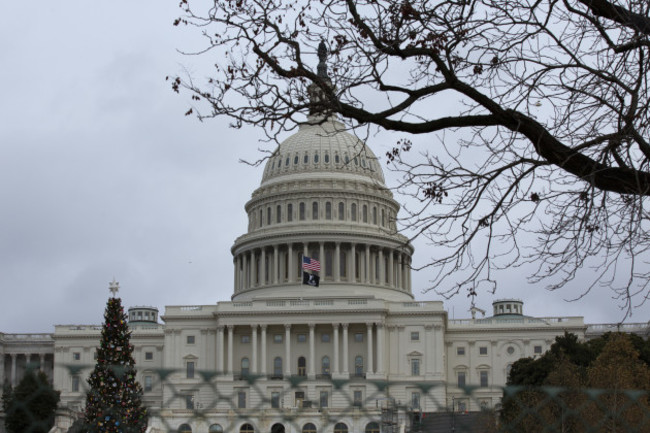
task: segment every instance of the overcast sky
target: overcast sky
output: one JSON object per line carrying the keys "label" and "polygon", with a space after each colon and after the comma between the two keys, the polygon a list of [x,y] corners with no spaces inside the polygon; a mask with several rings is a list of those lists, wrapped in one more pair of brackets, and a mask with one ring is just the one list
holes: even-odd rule
{"label": "overcast sky", "polygon": [[[110,280],[119,280],[125,306],[152,305],[163,311],[165,305],[211,304],[231,299],[233,274],[230,248],[235,238],[247,229],[244,205],[261,179],[262,170],[239,163],[239,159],[256,159],[262,133],[251,128],[238,131],[228,128],[225,118],[204,122],[182,115],[189,107],[189,95],[173,94],[164,77],[186,69],[201,76],[207,71],[199,62],[210,60],[179,55],[176,49],[191,50],[201,46],[196,31],[171,26],[180,12],[177,1],[148,0],[101,2],[66,0],[59,2],[4,2],[0,20],[0,198],[0,332],[52,332],[55,324],[101,323]],[[540,316],[583,315],[588,323],[617,322],[623,317],[607,290],[601,288],[578,302],[563,301],[579,292],[579,284],[564,291],[549,293],[541,286],[528,285],[522,271],[504,273],[496,296],[480,295],[476,305],[489,311],[494,298],[515,297],[525,301],[525,314]],[[468,318],[469,300],[462,295],[445,304],[451,318]],[[415,297],[421,300],[440,299],[433,293],[419,294],[427,279],[425,272],[413,275]],[[417,242],[414,261],[419,264],[436,253]],[[368,144],[380,156],[395,143],[377,141]],[[646,305],[627,321],[647,321],[650,309]]]}

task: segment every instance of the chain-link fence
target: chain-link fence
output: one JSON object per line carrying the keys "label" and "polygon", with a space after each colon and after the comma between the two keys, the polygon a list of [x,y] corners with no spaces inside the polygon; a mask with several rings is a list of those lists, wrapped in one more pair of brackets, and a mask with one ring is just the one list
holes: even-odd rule
{"label": "chain-link fence", "polygon": [[[312,433],[341,433],[474,432],[478,433],[503,432],[650,432],[649,390],[563,388],[559,387],[538,387],[458,386],[438,381],[392,381],[368,379],[362,376],[339,379],[324,375],[314,377],[300,376],[264,376],[241,373],[223,374],[213,371],[196,371],[194,377],[187,377],[187,371],[163,369],[139,373],[138,378],[144,388],[143,401],[149,412],[149,431],[153,432]],[[74,424],[75,419],[81,419],[88,386],[84,380],[92,366],[67,366],[63,369],[69,388],[62,389],[54,432],[83,431],[81,423]],[[23,401],[20,406],[24,414],[29,405]],[[15,408],[3,414],[3,422]],[[32,414],[34,423],[39,422],[38,414]]]}

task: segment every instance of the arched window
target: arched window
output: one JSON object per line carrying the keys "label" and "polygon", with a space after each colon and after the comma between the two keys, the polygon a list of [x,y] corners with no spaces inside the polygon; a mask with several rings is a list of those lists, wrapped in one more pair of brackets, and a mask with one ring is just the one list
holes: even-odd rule
{"label": "arched window", "polygon": [[362,220],[365,224],[366,223],[368,222],[368,210],[367,205],[364,204],[362,208]]}
{"label": "arched window", "polygon": [[281,205],[277,205],[276,208],[276,221],[277,223],[281,223]]}
{"label": "arched window", "polygon": [[302,356],[298,358],[298,376],[306,376],[306,361],[305,357]]}
{"label": "arched window", "polygon": [[191,433],[192,431],[192,430],[189,424],[181,424],[178,429],[178,433]]}
{"label": "arched window", "polygon": [[260,227],[264,226],[263,225],[263,211],[261,208],[259,212],[259,217]]}
{"label": "arched window", "polygon": [[304,425],[302,429],[302,433],[317,433],[316,427],[315,425],[311,423],[308,423]]}
{"label": "arched window", "polygon": [[363,376],[363,357],[359,355],[355,357],[354,366],[354,372],[355,376],[359,377]]}
{"label": "arched window", "polygon": [[275,423],[271,428],[271,433],[285,433],[285,427],[284,425],[280,423]]}
{"label": "arched window", "polygon": [[299,207],[299,219],[302,221],[304,221],[306,217],[306,213],[305,204],[304,202],[300,202]]}
{"label": "arched window", "polygon": [[379,433],[380,431],[379,424],[375,422],[371,422],[367,424],[365,428],[365,433]]}
{"label": "arched window", "polygon": [[313,160],[314,158],[314,163],[318,163],[319,161],[319,156],[318,152],[315,152],[314,156]]}
{"label": "arched window", "polygon": [[346,154],[345,153],[344,160],[346,165],[349,164],[350,160],[348,155]]}
{"label": "arched window", "polygon": [[325,153],[324,160],[325,163],[329,163],[330,162],[330,158],[328,153]]}
{"label": "arched window", "polygon": [[378,208],[374,207],[372,209],[372,223],[375,225],[377,225],[378,221],[377,213],[377,209]]}
{"label": "arched window", "polygon": [[297,155],[295,155],[294,160],[294,165],[297,165],[299,161],[299,156]]}
{"label": "arched window", "polygon": [[240,428],[240,433],[255,433],[255,431],[252,425],[247,423],[245,424],[243,424]]}
{"label": "arched window", "polygon": [[356,203],[352,203],[351,206],[351,220],[354,222],[358,221],[357,220],[357,207]]}
{"label": "arched window", "polygon": [[248,358],[244,357],[241,361],[241,375],[244,376],[249,375],[250,371],[250,362]]}
{"label": "arched window", "polygon": [[211,424],[209,428],[209,433],[223,433],[223,427],[219,424]]}
{"label": "arched window", "polygon": [[326,215],[325,215],[327,220],[331,220],[332,216],[332,206],[330,201],[326,202],[326,207],[325,211]]}
{"label": "arched window", "polygon": [[348,433],[348,428],[346,424],[344,423],[337,423],[334,428],[334,433]]}
{"label": "arched window", "polygon": [[288,166],[289,166],[290,160],[290,159],[288,156],[285,161],[285,167]]}
{"label": "arched window", "polygon": [[321,373],[325,376],[329,376],[330,374],[330,358],[327,356],[323,356],[321,364]]}
{"label": "arched window", "polygon": [[282,358],[280,357],[276,357],[275,359],[274,357],[273,369],[273,373],[275,377],[281,377],[282,375]]}
{"label": "arched window", "polygon": [[293,220],[293,207],[291,203],[290,202],[287,206],[287,221],[290,222]]}
{"label": "arched window", "polygon": [[314,201],[312,204],[312,220],[317,220],[318,218],[318,202]]}
{"label": "arched window", "polygon": [[335,157],[334,159],[336,164],[338,164],[340,162],[340,158],[338,154],[339,153],[335,153]]}
{"label": "arched window", "polygon": [[381,211],[381,224],[384,228],[385,226],[385,211],[383,208]]}
{"label": "arched window", "polygon": [[304,161],[303,159],[304,164],[308,164],[309,160],[309,155],[306,153],[304,156]]}
{"label": "arched window", "polygon": [[340,220],[344,220],[345,208],[344,204],[343,202],[339,202],[338,207],[338,219]]}
{"label": "arched window", "polygon": [[267,225],[271,225],[271,208],[269,207],[267,207]]}
{"label": "arched window", "polygon": [[358,159],[359,158],[355,156],[354,158],[354,162],[357,167],[359,164]]}

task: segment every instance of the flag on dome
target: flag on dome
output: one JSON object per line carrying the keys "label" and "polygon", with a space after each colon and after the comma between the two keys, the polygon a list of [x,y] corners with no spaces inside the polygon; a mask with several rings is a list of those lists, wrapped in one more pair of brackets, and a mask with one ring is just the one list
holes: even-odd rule
{"label": "flag on dome", "polygon": [[314,287],[318,287],[320,278],[318,275],[308,273],[308,272],[303,271],[303,284],[309,285]]}
{"label": "flag on dome", "polygon": [[320,262],[317,260],[305,256],[304,255],[303,260],[302,268],[306,270],[310,270],[320,272],[321,268]]}

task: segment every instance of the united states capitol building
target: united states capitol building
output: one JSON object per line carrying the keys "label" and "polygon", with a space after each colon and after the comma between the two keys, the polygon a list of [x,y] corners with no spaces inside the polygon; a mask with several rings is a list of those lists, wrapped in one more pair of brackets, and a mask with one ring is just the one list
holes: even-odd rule
{"label": "united states capitol building", "polygon": [[[130,307],[128,315],[139,381],[144,389],[144,403],[158,415],[150,420],[150,431],[316,433],[378,432],[391,423],[405,424],[408,413],[452,411],[465,412],[498,407],[510,366],[519,358],[541,356],[564,331],[575,333],[582,339],[618,328],[607,325],[586,325],[581,317],[526,317],[523,300],[495,300],[492,312],[475,311],[465,320],[450,320],[441,301],[418,301],[413,294],[410,263],[415,250],[394,225],[400,207],[387,188],[376,155],[337,121],[312,115],[295,134],[286,139],[266,164],[259,187],[245,206],[249,228],[233,244],[233,294],[230,300],[206,305],[166,306],[161,316],[155,307]],[[83,404],[101,328],[97,325],[57,325],[53,334],[0,334],[0,382],[18,383],[28,363],[37,361],[61,393],[61,409],[56,431],[66,431]],[[310,257],[321,262],[319,287],[302,284],[302,257]],[[648,323],[623,326],[647,337]],[[470,385],[473,390],[469,397],[464,390]]]}

